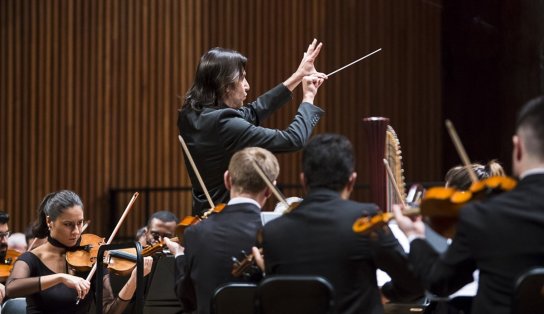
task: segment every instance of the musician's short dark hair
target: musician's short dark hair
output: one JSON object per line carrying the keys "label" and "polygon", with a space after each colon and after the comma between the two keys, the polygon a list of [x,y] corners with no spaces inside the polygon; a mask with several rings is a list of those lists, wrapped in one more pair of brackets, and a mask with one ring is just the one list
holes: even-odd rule
{"label": "musician's short dark hair", "polygon": [[10,218],[8,213],[3,211],[0,211],[0,224],[7,224],[9,222],[9,218]]}
{"label": "musician's short dark hair", "polygon": [[179,220],[176,215],[169,211],[163,210],[164,211],[159,211],[154,213],[150,218],[148,222],[148,226],[150,226],[152,220],[155,219],[162,220],[160,221],[167,222],[175,222],[176,224],[180,221]]}
{"label": "musician's short dark hair", "polygon": [[539,96],[539,97],[532,99],[523,106],[518,115],[516,127],[518,134],[522,136],[524,140],[526,149],[529,154],[539,157],[540,159],[544,159],[544,96]]}
{"label": "musician's short dark hair", "polygon": [[324,133],[313,137],[307,144],[303,150],[302,165],[307,186],[311,188],[327,188],[337,191],[341,191],[349,181],[350,176],[353,172],[355,167],[353,148],[351,142],[344,136],[338,134],[328,133]]}

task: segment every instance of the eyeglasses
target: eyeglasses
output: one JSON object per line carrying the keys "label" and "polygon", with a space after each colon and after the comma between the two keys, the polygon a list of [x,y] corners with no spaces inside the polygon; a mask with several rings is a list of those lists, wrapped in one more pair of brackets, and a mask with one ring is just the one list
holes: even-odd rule
{"label": "eyeglasses", "polygon": [[155,231],[151,231],[150,233],[155,240],[159,240],[161,238],[168,237],[168,238],[172,237],[172,235],[171,233],[167,233]]}
{"label": "eyeglasses", "polygon": [[10,236],[10,232],[9,231],[7,232],[0,232],[0,239],[3,238],[8,238]]}

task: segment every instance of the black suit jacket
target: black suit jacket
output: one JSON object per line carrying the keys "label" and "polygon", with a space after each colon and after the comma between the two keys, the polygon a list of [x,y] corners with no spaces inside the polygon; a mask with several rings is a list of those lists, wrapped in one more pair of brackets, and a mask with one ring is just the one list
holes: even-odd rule
{"label": "black suit jacket", "polygon": [[[265,128],[260,126],[269,115],[291,100],[292,94],[282,83],[274,88],[261,96],[254,102],[239,109],[225,108],[207,108],[201,111],[196,111],[191,108],[185,108],[179,113],[178,124],[180,134],[186,142],[192,156],[206,186],[209,190],[214,203],[225,202],[229,200],[229,194],[224,186],[223,175],[227,169],[231,156],[237,151],[247,147],[257,146],[267,149],[272,152],[283,152],[300,150],[306,142],[324,111],[309,103],[301,103],[295,117],[287,129],[283,130]],[[193,188],[193,215],[200,215],[209,205],[194,173],[186,157],[186,164]]]}
{"label": "black suit jacket", "polygon": [[472,272],[476,269],[480,269],[478,291],[473,303],[472,313],[510,314],[511,300],[516,279],[522,273],[532,267],[544,265],[544,174],[528,176],[519,182],[515,189],[492,198],[484,202],[473,202],[461,209],[456,235],[444,255],[438,255],[425,240],[414,240],[411,244],[410,257],[416,271],[430,291],[438,295],[447,296],[472,280]]}
{"label": "black suit jacket", "polygon": [[385,285],[383,289],[385,295],[395,301],[412,300],[422,295],[423,290],[408,269],[407,257],[399,243],[388,228],[376,230],[372,240],[367,236],[354,233],[352,229],[354,221],[364,215],[373,215],[377,213],[377,205],[361,203],[341,199],[339,193],[325,189],[317,189],[311,191],[300,205],[290,213],[284,215],[264,225],[263,246],[267,275],[274,274],[319,275],[329,280],[335,289],[336,312],[341,313],[383,313],[376,277],[376,268],[381,268],[391,276],[393,282]]}
{"label": "black suit jacket", "polygon": [[182,303],[184,310],[191,311],[196,307],[198,313],[209,313],[212,294],[218,286],[225,283],[240,280],[231,276],[232,264],[232,256],[239,256],[241,249],[251,253],[251,247],[256,244],[256,233],[262,226],[260,215],[260,208],[250,202],[226,206],[221,213],[211,215],[208,219],[187,228],[184,234],[185,254],[176,258],[176,282],[175,286],[176,294]]}

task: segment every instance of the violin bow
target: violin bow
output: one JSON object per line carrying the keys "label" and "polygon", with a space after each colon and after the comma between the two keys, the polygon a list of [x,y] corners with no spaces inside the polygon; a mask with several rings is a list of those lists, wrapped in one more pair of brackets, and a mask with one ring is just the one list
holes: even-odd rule
{"label": "violin bow", "polygon": [[468,173],[472,183],[479,181],[472,166],[465,149],[452,122],[448,119],[446,119],[445,124],[449,134],[458,153]]}
{"label": "violin bow", "polygon": [[38,238],[36,237],[34,237],[34,238],[30,244],[27,249],[27,251],[31,251],[36,242]]}
{"label": "violin bow", "polygon": [[211,209],[214,210],[215,206],[208,191],[198,170],[191,155],[185,142],[181,135],[178,135],[178,138],[186,155],[193,170],[207,199]]}
{"label": "violin bow", "polygon": [[289,208],[289,205],[285,198],[279,190],[270,180],[265,174],[261,167],[259,166],[255,160],[252,160],[252,165],[255,170],[256,171],[279,201],[283,203],[286,207],[287,208]]}
{"label": "violin bow", "polygon": [[[139,195],[139,193],[135,192],[132,197],[130,201],[124,211],[121,217],[117,223],[117,224],[109,238],[105,244],[108,245],[112,242],[117,233],[126,217],[130,211],[135,201]],[[90,281],[96,271],[97,267],[97,263],[95,262],[91,270],[86,279],[88,281]],[[80,300],[79,297],[75,304],[78,304]]]}

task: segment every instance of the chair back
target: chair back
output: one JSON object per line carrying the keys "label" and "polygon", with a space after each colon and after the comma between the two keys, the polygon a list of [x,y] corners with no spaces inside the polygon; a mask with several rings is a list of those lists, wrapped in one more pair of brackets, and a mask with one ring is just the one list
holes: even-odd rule
{"label": "chair back", "polygon": [[22,297],[18,298],[9,299],[3,303],[0,313],[4,314],[26,314],[26,298]]}
{"label": "chair back", "polygon": [[258,285],[247,283],[228,283],[217,288],[212,296],[211,313],[216,314],[254,314],[254,295]]}
{"label": "chair back", "polygon": [[526,272],[519,277],[515,285],[514,295],[512,301],[512,314],[538,314],[544,313],[544,267],[540,267],[538,268],[534,268]]}
{"label": "chair back", "polygon": [[309,314],[332,313],[334,308],[334,294],[332,285],[323,277],[315,276],[271,276],[264,279],[257,288],[255,298],[256,312],[262,314],[303,314],[307,313]]}

